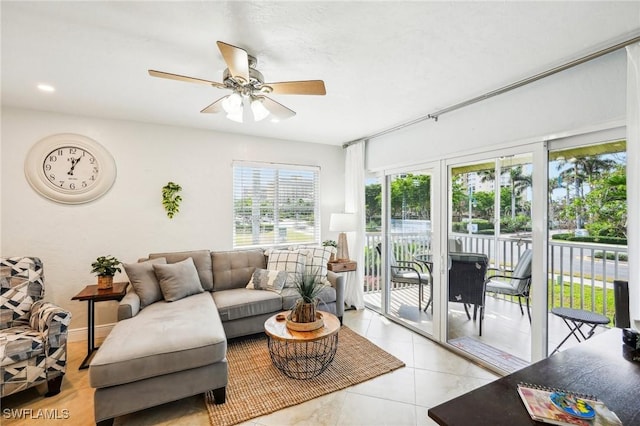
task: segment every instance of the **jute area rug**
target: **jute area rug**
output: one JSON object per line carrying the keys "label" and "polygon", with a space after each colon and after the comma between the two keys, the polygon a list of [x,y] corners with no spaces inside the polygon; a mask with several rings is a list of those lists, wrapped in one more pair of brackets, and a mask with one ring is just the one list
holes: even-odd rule
{"label": "jute area rug", "polygon": [[404,363],[348,328],[344,325],[339,332],[338,348],[335,358],[327,369],[317,377],[307,380],[299,380],[288,378],[273,365],[269,355],[266,335],[260,335],[229,342],[227,354],[229,373],[229,381],[226,392],[226,403],[218,405],[214,404],[211,392],[207,393],[205,399],[211,424],[216,426],[237,424],[259,416],[265,415],[362,382],[403,367]]}

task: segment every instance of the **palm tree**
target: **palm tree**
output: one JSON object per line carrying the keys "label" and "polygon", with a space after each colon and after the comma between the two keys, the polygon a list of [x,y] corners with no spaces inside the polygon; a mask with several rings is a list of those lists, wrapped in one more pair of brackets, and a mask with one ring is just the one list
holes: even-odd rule
{"label": "palm tree", "polygon": [[[532,185],[532,176],[523,174],[523,167],[520,165],[509,168],[508,171],[511,199],[511,214],[512,220],[516,215],[516,201],[518,196],[521,195],[524,190]],[[495,180],[495,169],[489,169],[477,172],[481,182],[483,182]],[[503,169],[502,173],[503,175],[507,173],[506,169]]]}
{"label": "palm tree", "polygon": [[[560,171],[559,175],[564,183],[566,181],[567,193],[567,203],[568,205],[569,189],[570,184],[575,185],[575,197],[580,198],[584,198],[584,183],[586,182],[589,188],[591,188],[591,184],[594,179],[599,177],[605,172],[614,167],[616,163],[614,160],[597,156],[586,156],[584,157],[558,160],[557,170]],[[576,213],[576,228],[581,229],[585,225],[580,208]]]}
{"label": "palm tree", "polygon": [[510,168],[509,172],[511,191],[511,216],[513,220],[515,217],[515,208],[516,200],[517,196],[521,195],[528,187],[532,186],[532,176],[523,174],[523,170],[522,166],[517,166]]}

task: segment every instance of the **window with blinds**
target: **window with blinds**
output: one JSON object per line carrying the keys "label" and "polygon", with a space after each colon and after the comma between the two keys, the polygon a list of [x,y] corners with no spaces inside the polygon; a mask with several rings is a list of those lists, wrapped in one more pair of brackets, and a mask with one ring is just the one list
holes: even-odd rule
{"label": "window with blinds", "polygon": [[319,168],[279,164],[234,162],[233,167],[234,226],[233,247],[261,246],[260,247],[291,243],[320,243],[319,186]]}

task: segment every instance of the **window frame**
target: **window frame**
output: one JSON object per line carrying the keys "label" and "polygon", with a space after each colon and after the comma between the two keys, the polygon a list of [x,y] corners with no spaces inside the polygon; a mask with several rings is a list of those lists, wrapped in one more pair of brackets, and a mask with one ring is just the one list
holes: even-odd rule
{"label": "window frame", "polygon": [[[247,249],[259,247],[272,247],[296,245],[301,244],[316,245],[320,244],[321,233],[320,198],[320,166],[266,162],[232,161],[232,199],[232,218],[233,222],[232,241],[232,249]],[[291,194],[285,191],[295,188],[286,184],[287,175],[295,174],[298,171],[311,176],[305,176],[305,184],[310,185],[312,198],[310,198],[312,205],[310,209],[301,209],[302,213],[314,215],[310,238],[306,239],[290,239],[286,237],[282,239],[281,229],[291,229],[291,223],[286,226],[280,226],[284,221],[279,215],[286,194]],[[250,178],[246,177],[247,173],[254,175],[257,171],[260,175],[275,172],[275,176],[266,176],[258,182],[252,184],[261,188],[265,186],[274,185],[273,192],[265,199],[261,199],[261,204],[268,203],[272,211],[273,229],[273,235],[270,239],[265,237],[266,232],[262,229],[263,221],[259,220],[258,242],[249,235],[250,243],[238,238],[238,218],[244,218],[246,223],[254,224],[253,213],[249,216],[238,208],[238,202],[244,198],[240,195],[246,190]],[[250,198],[252,207],[256,198],[252,196]],[[269,191],[260,191],[263,195]]]}

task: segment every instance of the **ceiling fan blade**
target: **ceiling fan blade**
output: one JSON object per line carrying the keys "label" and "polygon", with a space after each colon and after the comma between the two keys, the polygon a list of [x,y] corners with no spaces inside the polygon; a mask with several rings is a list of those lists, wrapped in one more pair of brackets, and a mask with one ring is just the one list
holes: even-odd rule
{"label": "ceiling fan blade", "polygon": [[203,84],[219,88],[227,88],[224,84],[202,79],[191,77],[174,74],[160,71],[152,70],[148,70],[149,75],[156,77],[169,79],[187,82],[192,83]]}
{"label": "ceiling fan blade", "polygon": [[245,82],[249,82],[249,60],[247,52],[243,49],[217,40],[217,44],[232,76],[242,78]]}
{"label": "ceiling fan blade", "polygon": [[262,96],[261,98],[262,102],[265,107],[276,119],[271,121],[278,121],[290,118],[296,115],[294,111],[290,109],[270,98]]}
{"label": "ceiling fan blade", "polygon": [[202,108],[201,113],[214,113],[223,112],[224,110],[222,104],[222,102],[229,96],[224,96],[203,109]]}
{"label": "ceiling fan blade", "polygon": [[307,81],[291,81],[287,82],[265,83],[262,88],[269,87],[272,89],[270,93],[276,94],[307,95],[326,95],[326,91],[324,83],[322,80],[311,80]]}

